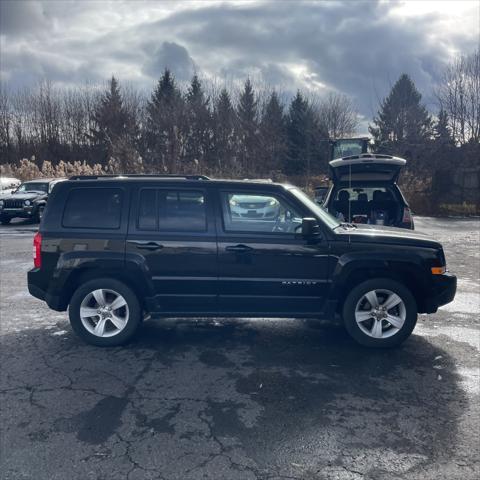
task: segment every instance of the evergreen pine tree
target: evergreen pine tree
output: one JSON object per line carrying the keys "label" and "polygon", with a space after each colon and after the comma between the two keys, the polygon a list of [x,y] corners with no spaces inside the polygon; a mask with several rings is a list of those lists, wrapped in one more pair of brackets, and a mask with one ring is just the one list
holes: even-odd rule
{"label": "evergreen pine tree", "polygon": [[211,152],[212,124],[211,114],[209,108],[210,99],[206,98],[200,81],[197,75],[194,75],[186,95],[186,115],[184,125],[185,149],[185,157],[189,165],[192,164],[204,164]]}
{"label": "evergreen pine tree", "polygon": [[311,162],[312,144],[313,116],[307,100],[303,96],[299,90],[296,95],[292,100],[289,108],[287,128],[288,150],[285,167],[285,172],[289,174],[297,174],[310,173]]}
{"label": "evergreen pine tree", "polygon": [[445,144],[449,144],[453,143],[452,137],[448,123],[448,116],[445,110],[441,109],[439,112],[437,121],[434,127],[434,137],[436,141]]}
{"label": "evergreen pine tree", "polygon": [[235,133],[236,115],[229,95],[225,87],[221,92],[215,104],[213,116],[214,124],[213,136],[214,144],[214,156],[217,173],[221,174],[227,172],[233,175],[239,174],[239,167],[236,156],[236,138]]}
{"label": "evergreen pine tree", "polygon": [[421,102],[421,95],[408,75],[402,74],[382,103],[377,117],[373,120],[374,126],[370,126],[369,130],[375,141],[375,145],[378,150],[388,151],[422,144],[432,136],[432,121],[425,107]]}
{"label": "evergreen pine tree", "polygon": [[179,162],[183,147],[181,129],[184,111],[184,104],[181,93],[177,86],[173,76],[169,70],[165,69],[164,73],[160,79],[150,99],[147,103],[146,112],[145,141],[147,149],[146,153],[151,169],[165,171],[176,173],[179,166]]}
{"label": "evergreen pine tree", "polygon": [[262,148],[262,162],[259,166],[261,173],[270,174],[273,170],[280,169],[283,167],[287,150],[286,129],[286,121],[283,107],[280,102],[277,94],[274,90],[270,96],[265,107],[263,116],[260,125]]}
{"label": "evergreen pine tree", "polygon": [[258,121],[257,102],[251,80],[247,79],[244,85],[244,88],[240,96],[237,110],[238,124],[237,132],[239,144],[239,160],[246,175],[250,175],[256,171],[256,156],[258,152]]}
{"label": "evergreen pine tree", "polygon": [[99,150],[102,157],[102,164],[106,165],[111,159],[115,160],[118,167],[122,172],[127,173],[135,169],[138,162],[139,156],[135,146],[136,138],[135,139],[136,126],[134,120],[129,114],[124,105],[119,85],[117,79],[112,76],[107,90],[100,98],[93,115],[93,120],[94,128],[92,128],[90,138]]}

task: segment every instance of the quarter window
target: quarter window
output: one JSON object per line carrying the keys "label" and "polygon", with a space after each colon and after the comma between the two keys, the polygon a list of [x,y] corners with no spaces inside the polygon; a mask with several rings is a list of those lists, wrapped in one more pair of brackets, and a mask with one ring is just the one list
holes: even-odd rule
{"label": "quarter window", "polygon": [[71,190],[68,196],[63,216],[63,227],[74,228],[118,229],[120,226],[123,192],[121,189],[107,188],[79,188]]}

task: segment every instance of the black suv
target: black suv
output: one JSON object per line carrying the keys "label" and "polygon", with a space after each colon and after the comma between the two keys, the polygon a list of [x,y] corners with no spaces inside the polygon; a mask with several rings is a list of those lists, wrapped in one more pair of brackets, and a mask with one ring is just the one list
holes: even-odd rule
{"label": "black suv", "polygon": [[[341,319],[354,339],[366,346],[390,347],[401,343],[410,335],[417,321],[417,313],[430,313],[454,299],[457,277],[447,272],[442,245],[425,235],[395,228],[341,223],[294,186],[263,182],[214,180],[199,176],[109,176],[103,177],[76,177],[58,184],[53,191],[34,242],[34,268],[28,272],[29,292],[59,312],[68,309],[73,330],[88,343],[104,346],[122,344],[132,337],[145,316],[216,316],[334,318]],[[275,216],[259,215],[257,205],[261,202],[275,207]],[[242,203],[242,215],[234,214]]]}
{"label": "black suv", "polygon": [[21,184],[11,195],[5,196],[0,198],[0,223],[7,224],[14,218],[24,218],[39,222],[42,217],[48,197],[53,188],[57,183],[66,180],[64,179],[54,178],[56,179],[41,179],[29,181]]}

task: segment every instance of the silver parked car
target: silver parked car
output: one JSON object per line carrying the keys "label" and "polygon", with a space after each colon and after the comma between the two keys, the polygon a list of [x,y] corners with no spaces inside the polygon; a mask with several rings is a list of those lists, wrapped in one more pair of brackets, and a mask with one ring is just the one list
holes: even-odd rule
{"label": "silver parked car", "polygon": [[239,195],[232,195],[229,200],[230,209],[233,217],[239,217],[251,219],[270,219],[274,220],[279,216],[280,210],[279,202],[273,197],[260,196],[237,194]]}

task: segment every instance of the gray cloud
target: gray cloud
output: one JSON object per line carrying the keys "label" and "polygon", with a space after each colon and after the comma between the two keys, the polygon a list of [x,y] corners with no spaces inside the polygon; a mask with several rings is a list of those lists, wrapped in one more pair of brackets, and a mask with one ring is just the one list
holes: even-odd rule
{"label": "gray cloud", "polygon": [[242,80],[249,76],[292,93],[298,86],[322,94],[329,90],[337,90],[353,97],[364,116],[372,117],[378,103],[401,73],[409,73],[427,100],[442,68],[453,50],[468,52],[477,46],[478,33],[445,28],[445,14],[432,13],[405,18],[392,16],[392,9],[399,5],[385,2],[301,2],[285,1],[238,4],[222,3],[181,4],[158,2],[2,2],[2,77],[13,83],[28,83],[41,76],[65,83],[76,83],[86,79],[100,79],[115,74],[122,80],[149,88],[167,66],[171,68],[179,81],[188,80],[195,69],[204,75],[229,80]]}
{"label": "gray cloud", "polygon": [[183,81],[188,81],[192,76],[195,70],[195,65],[186,48],[174,42],[164,42],[157,48],[153,48],[143,67],[143,71],[150,76],[154,78],[160,77],[166,67],[170,69],[178,80]]}
{"label": "gray cloud", "polygon": [[42,4],[35,1],[25,1],[6,0],[0,2],[0,33],[16,36],[27,35],[31,35],[37,32],[45,29],[51,27],[51,21],[46,15]]}

